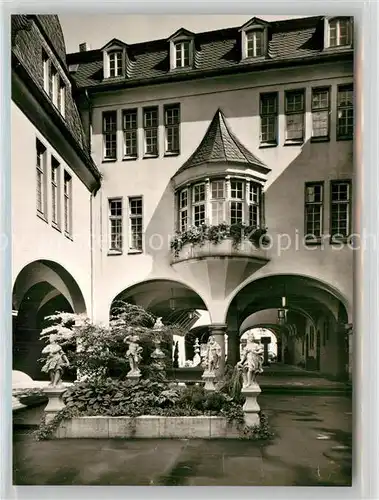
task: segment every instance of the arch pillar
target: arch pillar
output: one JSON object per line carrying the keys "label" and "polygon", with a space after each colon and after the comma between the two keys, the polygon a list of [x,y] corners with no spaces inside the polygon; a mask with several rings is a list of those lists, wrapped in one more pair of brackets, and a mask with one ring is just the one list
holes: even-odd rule
{"label": "arch pillar", "polygon": [[209,329],[210,335],[212,335],[221,348],[221,352],[220,363],[218,371],[218,376],[222,377],[225,371],[225,334],[227,329],[227,325],[221,323],[219,324],[210,324]]}

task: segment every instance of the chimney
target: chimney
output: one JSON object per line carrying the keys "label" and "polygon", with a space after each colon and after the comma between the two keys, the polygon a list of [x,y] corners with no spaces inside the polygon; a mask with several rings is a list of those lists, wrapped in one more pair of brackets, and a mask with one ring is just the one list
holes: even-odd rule
{"label": "chimney", "polygon": [[85,52],[90,48],[88,47],[86,42],[82,42],[84,43],[79,44],[79,51],[81,52]]}

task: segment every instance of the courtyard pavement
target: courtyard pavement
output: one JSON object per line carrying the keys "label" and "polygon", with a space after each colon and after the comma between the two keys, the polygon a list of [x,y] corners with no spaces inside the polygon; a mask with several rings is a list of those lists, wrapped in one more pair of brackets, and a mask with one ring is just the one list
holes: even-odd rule
{"label": "courtyard pavement", "polygon": [[298,395],[260,395],[259,402],[262,410],[268,415],[270,426],[276,435],[272,442],[257,442],[238,440],[176,440],[147,440],[99,440],[91,439],[35,441],[29,430],[19,430],[14,432],[13,485],[109,485],[216,486],[350,486],[352,470],[352,403],[350,398],[342,396]]}

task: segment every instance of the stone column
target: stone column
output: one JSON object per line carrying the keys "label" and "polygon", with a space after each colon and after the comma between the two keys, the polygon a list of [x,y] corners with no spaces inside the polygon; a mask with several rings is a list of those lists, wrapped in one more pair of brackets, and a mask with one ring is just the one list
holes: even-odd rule
{"label": "stone column", "polygon": [[226,324],[212,324],[209,328],[210,335],[214,337],[216,342],[220,345],[221,349],[221,355],[219,368],[217,374],[220,378],[224,374],[225,368],[225,340]]}

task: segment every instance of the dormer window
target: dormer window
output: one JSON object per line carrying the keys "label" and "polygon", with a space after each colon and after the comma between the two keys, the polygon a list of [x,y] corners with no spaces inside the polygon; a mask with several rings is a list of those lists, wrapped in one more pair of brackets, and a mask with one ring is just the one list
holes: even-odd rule
{"label": "dormer window", "polygon": [[175,66],[176,68],[180,68],[189,67],[190,65],[190,53],[191,41],[187,40],[186,41],[178,42],[174,44],[175,46]]}
{"label": "dormer window", "polygon": [[127,70],[127,55],[127,45],[117,39],[113,39],[105,46],[101,49],[103,52],[103,66],[104,78],[113,78],[122,77],[126,76]]}
{"label": "dormer window", "polygon": [[264,58],[268,52],[268,39],[269,23],[258,18],[252,18],[240,28],[241,36],[242,59],[248,59],[252,60],[258,58]]}
{"label": "dormer window", "polygon": [[349,46],[352,44],[352,25],[350,17],[342,17],[340,18],[333,18],[328,21],[328,28],[327,47],[331,48]]}
{"label": "dormer window", "polygon": [[120,50],[116,50],[108,52],[109,62],[109,76],[111,77],[115,77],[122,76],[123,69],[122,60],[123,52]]}
{"label": "dormer window", "polygon": [[248,58],[260,57],[264,55],[264,30],[251,30],[246,33],[246,50]]}

